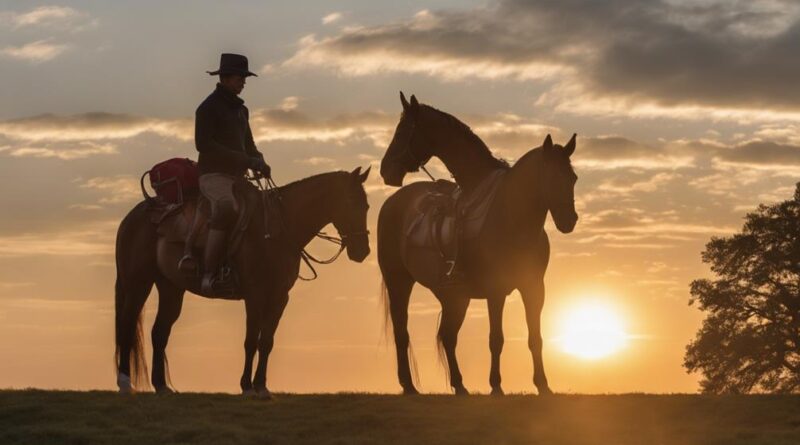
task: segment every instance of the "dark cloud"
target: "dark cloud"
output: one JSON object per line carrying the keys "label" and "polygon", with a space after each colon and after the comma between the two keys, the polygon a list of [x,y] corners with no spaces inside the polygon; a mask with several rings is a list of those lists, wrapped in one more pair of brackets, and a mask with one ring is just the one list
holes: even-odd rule
{"label": "dark cloud", "polygon": [[743,145],[718,151],[716,156],[719,160],[730,163],[764,165],[789,166],[800,167],[800,147],[791,145],[784,145],[771,142],[758,141],[748,143]]}
{"label": "dark cloud", "polygon": [[619,98],[670,107],[679,105],[741,109],[799,110],[800,89],[795,87],[800,74],[800,59],[796,55],[800,47],[800,10],[795,2],[784,0],[691,2],[687,1],[581,0],[543,1],[499,0],[490,7],[461,11],[422,12],[407,22],[345,30],[336,36],[318,39],[312,36],[303,39],[297,53],[286,62],[287,66],[324,65],[354,75],[393,71],[423,73],[445,78],[508,78],[521,80],[545,76],[562,83],[562,94],[576,93],[597,98]]}

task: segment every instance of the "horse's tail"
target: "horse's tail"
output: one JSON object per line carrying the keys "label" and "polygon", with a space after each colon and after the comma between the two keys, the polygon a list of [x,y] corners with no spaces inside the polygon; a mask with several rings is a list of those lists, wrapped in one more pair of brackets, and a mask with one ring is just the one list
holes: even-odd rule
{"label": "horse's tail", "polygon": [[135,316],[136,320],[134,333],[126,343],[130,343],[130,373],[129,377],[134,388],[148,387],[149,383],[147,377],[147,365],[143,349],[142,309],[136,314],[125,314],[126,300],[125,284],[120,270],[123,266],[119,257],[124,254],[124,246],[121,246],[121,240],[128,224],[128,215],[121,224],[118,233],[116,245],[116,262],[117,274],[115,284],[115,368],[118,379],[121,355],[121,345],[130,333],[123,322],[125,317]]}
{"label": "horse's tail", "polygon": [[[385,280],[381,279],[381,301],[383,308],[384,315],[383,320],[383,329],[384,341],[387,341],[389,334],[389,328],[391,324],[390,311],[390,298],[387,286],[386,285]],[[409,335],[408,347],[409,361],[413,384],[418,387],[420,386],[419,379],[419,374],[417,362],[411,340]]]}

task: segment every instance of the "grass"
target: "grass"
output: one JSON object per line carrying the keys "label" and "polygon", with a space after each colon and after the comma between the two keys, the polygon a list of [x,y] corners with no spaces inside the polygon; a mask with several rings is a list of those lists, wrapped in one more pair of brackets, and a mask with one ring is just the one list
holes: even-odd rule
{"label": "grass", "polygon": [[308,395],[278,394],[274,400],[266,401],[222,394],[181,394],[165,396],[146,394],[123,396],[110,392],[81,392],[26,390],[0,391],[0,444],[372,444],[643,444],[647,445],[738,444],[800,444],[800,396],[598,395],[570,395],[541,398],[529,395],[456,397],[441,395],[405,397],[391,395],[347,394]]}

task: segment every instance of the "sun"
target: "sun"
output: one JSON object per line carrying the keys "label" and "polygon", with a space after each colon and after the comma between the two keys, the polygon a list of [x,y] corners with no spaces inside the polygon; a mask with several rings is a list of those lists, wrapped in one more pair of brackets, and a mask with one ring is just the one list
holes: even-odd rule
{"label": "sun", "polygon": [[626,346],[628,338],[623,322],[611,306],[597,302],[588,302],[579,304],[565,314],[562,320],[557,340],[562,350],[571,355],[588,360],[595,360],[603,358],[618,352]]}

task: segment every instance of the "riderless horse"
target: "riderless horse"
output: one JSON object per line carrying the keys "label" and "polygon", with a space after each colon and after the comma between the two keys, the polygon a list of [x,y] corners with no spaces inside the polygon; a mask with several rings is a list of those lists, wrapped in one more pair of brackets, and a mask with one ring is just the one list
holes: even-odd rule
{"label": "riderless horse", "polygon": [[[301,259],[309,259],[303,248],[327,225],[332,223],[341,238],[341,249],[346,249],[350,260],[362,262],[370,252],[366,222],[368,204],[363,185],[369,173],[359,168],[351,172],[334,172],[317,175],[268,191],[251,189],[250,193],[259,194],[249,222],[231,258],[239,278],[237,298],[244,300],[246,315],[245,361],[240,383],[243,393],[269,397],[266,381],[267,361],[273,346],[274,334],[288,300],[288,293],[298,278]],[[118,385],[121,392],[129,392],[147,370],[142,351],[141,310],[154,284],[159,294],[158,312],[152,330],[153,355],[152,366],[152,383],[157,392],[171,392],[165,374],[166,348],[171,329],[180,314],[185,291],[209,297],[201,293],[199,278],[190,279],[180,272],[177,265],[184,252],[182,243],[164,239],[149,218],[148,201],[143,201],[133,208],[120,224],[116,244],[116,332]],[[278,213],[267,215],[271,222],[277,219],[282,223],[276,236],[269,236],[265,212],[268,201],[278,199]],[[254,377],[253,360],[257,349],[259,354]]]}
{"label": "riderless horse", "polygon": [[[500,356],[503,346],[502,317],[506,296],[516,289],[520,291],[525,309],[528,328],[528,345],[532,355],[534,371],[533,381],[540,395],[551,394],[543,364],[540,319],[545,297],[544,276],[549,261],[550,245],[543,226],[549,212],[559,232],[570,233],[579,219],[574,206],[574,186],[577,180],[569,159],[576,147],[575,135],[565,146],[554,144],[548,134],[542,146],[529,150],[511,166],[495,158],[483,141],[464,124],[448,114],[418,102],[413,95],[409,103],[401,93],[403,112],[381,166],[381,174],[386,184],[400,186],[406,173],[419,170],[431,157],[436,156],[445,164],[466,197],[482,188],[487,180],[496,180],[489,206],[479,230],[469,241],[461,240],[456,266],[462,278],[456,282],[431,276],[430,270],[437,270],[436,262],[441,260],[423,250],[409,248],[409,234],[420,217],[420,209],[426,197],[443,190],[440,182],[417,182],[403,187],[387,199],[380,211],[378,226],[378,260],[383,277],[396,348],[399,381],[405,394],[418,393],[411,378],[408,353],[410,344],[407,327],[409,296],[416,281],[431,289],[443,308],[437,337],[446,357],[450,384],[458,395],[469,394],[464,386],[456,357],[457,336],[471,298],[487,300],[490,330],[489,343],[491,354],[490,384],[493,394],[501,394]],[[451,191],[456,186],[449,182]]]}

